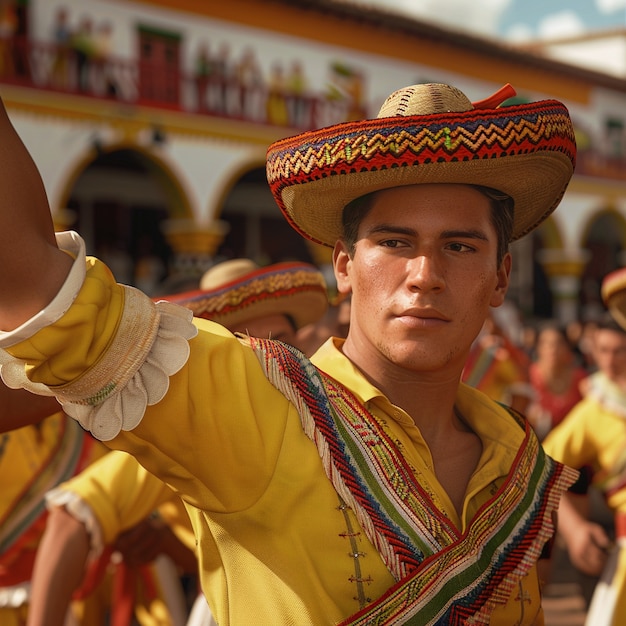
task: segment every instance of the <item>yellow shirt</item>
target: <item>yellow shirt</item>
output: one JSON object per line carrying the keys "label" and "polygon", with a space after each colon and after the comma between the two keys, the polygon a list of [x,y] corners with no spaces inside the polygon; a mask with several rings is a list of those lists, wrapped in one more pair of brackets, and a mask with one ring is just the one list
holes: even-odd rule
{"label": "yellow shirt", "polygon": [[[617,468],[621,468],[622,473],[626,472],[626,417],[618,415],[593,398],[588,397],[580,401],[556,427],[548,434],[542,445],[547,453],[556,460],[575,468],[592,467],[594,476],[593,482],[603,492],[611,487],[609,475],[613,475]],[[607,503],[613,511],[626,513],[626,488],[607,494]]]}
{"label": "yellow shirt", "polygon": [[[45,529],[46,513],[44,497],[47,490],[53,488],[62,480],[78,472],[107,453],[107,448],[84,431],[62,413],[58,412],[46,418],[36,425],[31,425],[0,434],[0,623],[7,626],[23,624],[27,613],[29,598],[29,586],[36,553]],[[95,595],[86,601],[84,610],[102,613],[106,608]]]}
{"label": "yellow shirt", "polygon": [[[189,518],[181,500],[167,485],[144,469],[133,456],[117,451],[111,451],[78,475],[60,485],[48,497],[53,502],[66,502],[68,491],[87,505],[97,524],[99,543],[92,547],[99,549],[106,545],[111,545],[121,533],[132,528],[156,511],[177,537],[189,550],[196,551],[195,540]],[[174,571],[172,576],[162,580],[158,566],[152,569],[158,591],[157,597],[146,596],[144,588],[138,587],[135,608],[135,614],[141,626],[169,625],[175,622],[170,612],[174,607],[167,604],[168,594],[161,585],[174,585],[172,592],[182,601],[182,588],[178,588],[178,575]],[[81,516],[86,514],[81,506]]]}
{"label": "yellow shirt", "polygon": [[[578,403],[568,414],[547,436],[543,443],[545,451],[556,460],[576,468],[591,466],[593,473],[593,483],[605,496],[608,505],[614,513],[626,514],[626,489],[618,486],[623,482],[626,471],[626,407],[623,392],[615,388],[611,399],[619,403],[608,409],[605,394],[599,394],[602,400],[588,396]],[[617,555],[609,558],[608,564],[612,566],[610,581],[610,592],[605,599],[615,594],[615,605],[604,614],[595,597],[592,606],[602,614],[602,623],[620,626],[626,614],[626,554],[620,538]],[[612,602],[601,600],[605,596],[600,595],[601,604],[610,607]],[[605,380],[606,389],[610,390],[613,384]],[[602,374],[597,373],[593,375],[597,382]]]}
{"label": "yellow shirt", "polygon": [[104,457],[76,476],[60,485],[54,492],[72,492],[89,506],[98,523],[104,545],[113,543],[120,533],[132,528],[157,510],[162,518],[182,542],[191,550],[195,550],[195,541],[192,528],[186,511],[179,497],[162,481],[145,470],[133,456],[117,451],[110,451]]}
{"label": "yellow shirt", "polygon": [[[292,624],[300,626],[338,623],[358,611],[361,603],[378,598],[395,582],[372,544],[362,532],[352,512],[340,509],[338,496],[324,473],[316,447],[303,432],[297,409],[267,381],[252,350],[219,325],[203,320],[194,320],[200,332],[190,343],[190,355],[184,366],[170,378],[168,392],[158,404],[148,407],[141,422],[131,431],[120,433],[109,445],[133,453],[146,468],[173,487],[185,501],[198,540],[203,591],[220,626],[247,624]],[[479,464],[469,483],[461,519],[434,475],[429,450],[408,414],[393,405],[364,378],[340,350],[340,342],[328,342],[312,359],[319,367],[348,386],[375,415],[385,421],[392,437],[399,442],[409,461],[441,510],[462,529],[504,480],[524,434],[505,411],[476,390],[461,385],[457,399],[458,408],[481,439],[484,448]],[[120,322],[124,297],[96,267],[91,267],[83,289],[64,318],[11,348],[8,352],[33,364],[30,376],[40,382],[56,385],[82,378],[106,351]],[[496,610],[491,624],[543,624],[539,585],[535,567],[512,594],[508,604]]]}

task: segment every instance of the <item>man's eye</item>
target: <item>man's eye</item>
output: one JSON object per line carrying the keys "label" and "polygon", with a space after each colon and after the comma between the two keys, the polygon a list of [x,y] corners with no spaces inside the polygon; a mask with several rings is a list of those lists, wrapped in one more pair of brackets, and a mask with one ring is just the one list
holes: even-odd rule
{"label": "man's eye", "polygon": [[455,251],[463,252],[464,251],[472,251],[473,249],[472,247],[466,244],[455,242],[456,243],[452,243],[448,244],[448,249]]}
{"label": "man's eye", "polygon": [[399,240],[395,240],[391,239],[393,240],[386,240],[382,241],[380,245],[387,247],[394,248],[395,248],[399,247],[400,243],[400,241]]}

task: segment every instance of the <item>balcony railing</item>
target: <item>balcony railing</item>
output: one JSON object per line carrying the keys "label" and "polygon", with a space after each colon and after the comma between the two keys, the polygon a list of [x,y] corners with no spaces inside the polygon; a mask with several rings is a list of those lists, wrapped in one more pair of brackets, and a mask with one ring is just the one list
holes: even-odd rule
{"label": "balcony railing", "polygon": [[0,82],[92,98],[118,101],[125,104],[142,105],[196,114],[305,130],[363,117],[367,114],[363,106],[350,98],[306,93],[298,94],[272,88],[265,84],[247,86],[235,80],[214,80],[152,63],[139,62],[114,56],[103,59],[94,58],[85,60],[70,49],[47,43],[35,42],[26,38],[15,38],[0,42]]}
{"label": "balcony railing", "polygon": [[[208,116],[301,130],[314,129],[344,121],[366,117],[367,113],[364,105],[347,96],[309,93],[299,94],[274,88],[267,84],[245,85],[235,79],[221,80],[195,76],[188,72],[154,63],[141,62],[114,56],[103,59],[94,58],[85,62],[73,50],[48,43],[35,42],[27,38],[0,40],[0,82],[90,98],[110,100],[132,105],[141,105]],[[626,180],[626,156],[607,155],[602,148],[607,142],[589,139],[584,148],[579,150],[576,172],[581,175],[617,180]],[[626,153],[626,135],[624,145]]]}

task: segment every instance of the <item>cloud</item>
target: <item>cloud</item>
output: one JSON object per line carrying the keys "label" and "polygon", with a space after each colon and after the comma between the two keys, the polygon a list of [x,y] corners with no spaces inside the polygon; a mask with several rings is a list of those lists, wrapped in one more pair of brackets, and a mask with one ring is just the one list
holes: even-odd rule
{"label": "cloud", "polygon": [[586,28],[585,24],[578,14],[572,11],[567,10],[547,15],[541,19],[538,25],[538,34],[541,39],[552,39],[579,35],[585,32]]}
{"label": "cloud", "polygon": [[595,0],[594,3],[600,13],[604,14],[608,14],[612,13],[621,9],[626,9],[626,0]]}

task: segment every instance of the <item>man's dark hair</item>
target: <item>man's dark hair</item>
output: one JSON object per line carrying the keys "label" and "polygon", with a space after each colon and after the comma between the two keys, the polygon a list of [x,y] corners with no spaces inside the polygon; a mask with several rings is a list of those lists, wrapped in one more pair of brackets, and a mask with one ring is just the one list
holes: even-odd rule
{"label": "man's dark hair", "polygon": [[[485,195],[491,202],[491,221],[496,231],[498,243],[497,248],[497,266],[499,266],[509,249],[513,229],[514,211],[514,200],[506,194],[492,188],[478,185],[469,185]],[[354,254],[360,224],[371,208],[376,191],[357,198],[345,206],[342,215],[343,238],[350,256]]]}

